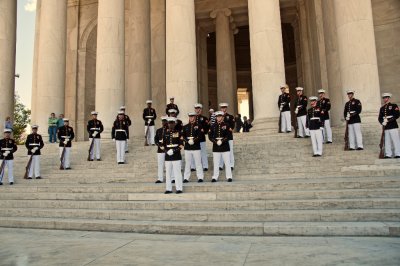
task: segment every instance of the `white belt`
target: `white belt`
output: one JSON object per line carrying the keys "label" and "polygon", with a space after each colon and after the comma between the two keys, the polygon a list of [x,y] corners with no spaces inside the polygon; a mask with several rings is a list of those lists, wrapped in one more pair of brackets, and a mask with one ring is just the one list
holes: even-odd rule
{"label": "white belt", "polygon": [[168,147],[166,148],[173,148],[178,147],[178,144],[171,144],[166,146]]}
{"label": "white belt", "polygon": [[224,138],[221,137],[219,137],[215,139],[219,140],[222,140]]}
{"label": "white belt", "polygon": [[155,116],[145,116],[145,118],[153,118]]}
{"label": "white belt", "polygon": [[120,129],[118,129],[114,131],[118,132],[126,132],[126,130]]}
{"label": "white belt", "polygon": [[61,136],[61,138],[64,138],[69,139],[71,137],[69,136]]}
{"label": "white belt", "polygon": [[90,130],[100,130],[100,128],[90,128]]}
{"label": "white belt", "polygon": [[320,118],[318,117],[314,117],[309,120],[320,120]]}
{"label": "white belt", "polygon": [[351,111],[348,113],[352,114],[356,112],[355,111]]}
{"label": "white belt", "polygon": [[394,116],[387,116],[384,118],[389,119],[393,117]]}
{"label": "white belt", "polygon": [[40,146],[40,144],[38,143],[29,143],[29,146]]}
{"label": "white belt", "polygon": [[13,148],[3,148],[0,150],[7,151],[8,150],[9,151],[13,150]]}

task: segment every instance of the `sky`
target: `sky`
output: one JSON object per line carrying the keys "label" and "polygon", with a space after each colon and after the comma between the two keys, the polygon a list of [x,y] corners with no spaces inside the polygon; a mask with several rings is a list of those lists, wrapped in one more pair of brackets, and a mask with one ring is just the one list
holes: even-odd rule
{"label": "sky", "polygon": [[17,33],[16,56],[16,73],[20,75],[20,78],[16,78],[15,86],[16,92],[21,97],[21,101],[30,109],[31,103],[32,78],[33,60],[34,40],[36,8],[36,0],[17,0]]}

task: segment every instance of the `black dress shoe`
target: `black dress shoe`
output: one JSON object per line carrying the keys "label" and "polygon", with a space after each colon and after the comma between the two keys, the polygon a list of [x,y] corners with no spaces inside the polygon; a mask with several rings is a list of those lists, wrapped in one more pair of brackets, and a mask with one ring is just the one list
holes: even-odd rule
{"label": "black dress shoe", "polygon": [[217,182],[217,180],[216,179],[212,179],[211,183],[212,182]]}
{"label": "black dress shoe", "polygon": [[363,150],[363,148],[359,147],[358,146],[357,150]]}
{"label": "black dress shoe", "polygon": [[159,184],[157,183],[162,183],[162,181],[158,180],[154,183]]}
{"label": "black dress shoe", "polygon": [[396,156],[393,158],[400,158],[400,156]]}
{"label": "black dress shoe", "polygon": [[191,169],[191,173],[192,172],[196,171],[196,169]]}
{"label": "black dress shoe", "polygon": [[67,167],[66,170],[71,170],[71,168],[69,167]]}
{"label": "black dress shoe", "polygon": [[305,138],[310,138],[310,136],[305,136]]}
{"label": "black dress shoe", "polygon": [[351,148],[348,150],[353,151],[356,149]]}
{"label": "black dress shoe", "polygon": [[93,159],[89,159],[88,161],[93,161]]}
{"label": "black dress shoe", "polygon": [[384,159],[391,159],[391,157],[387,156],[385,156]]}
{"label": "black dress shoe", "polygon": [[1,183],[0,181],[0,186],[3,185],[2,181]]}
{"label": "black dress shoe", "polygon": [[315,154],[311,157],[317,157],[317,155]]}
{"label": "black dress shoe", "polygon": [[183,183],[188,183],[190,181],[186,179],[185,180],[184,178]]}
{"label": "black dress shoe", "polygon": [[232,172],[234,169],[234,167],[231,167]]}
{"label": "black dress shoe", "polygon": [[11,182],[10,181],[9,185],[13,185],[15,183]]}
{"label": "black dress shoe", "polygon": [[232,178],[229,178],[228,177],[227,182],[232,182]]}
{"label": "black dress shoe", "polygon": [[117,164],[121,164],[121,162],[117,162]]}
{"label": "black dress shoe", "polygon": [[184,193],[180,190],[177,190],[176,193],[177,194],[181,194]]}
{"label": "black dress shoe", "polygon": [[219,170],[222,171],[224,169],[221,167],[219,167]]}
{"label": "black dress shoe", "polygon": [[43,179],[39,176],[37,177],[35,178],[37,179]]}
{"label": "black dress shoe", "polygon": [[204,172],[208,171],[208,168],[204,168],[203,170]]}
{"label": "black dress shoe", "polygon": [[155,146],[155,144],[152,144],[152,146]]}
{"label": "black dress shoe", "polygon": [[171,183],[175,183],[175,180],[172,180]]}
{"label": "black dress shoe", "polygon": [[129,153],[129,151],[125,151],[125,153]]}
{"label": "black dress shoe", "polygon": [[29,178],[25,178],[28,179],[32,179],[32,177],[27,177]]}
{"label": "black dress shoe", "polygon": [[171,194],[173,192],[171,191],[165,191],[164,194]]}
{"label": "black dress shoe", "polygon": [[291,133],[293,131],[286,131],[286,133]]}
{"label": "black dress shoe", "polygon": [[198,182],[198,183],[202,183],[203,181],[203,179],[199,179]]}
{"label": "black dress shoe", "polygon": [[332,141],[327,141],[326,144],[332,144]]}
{"label": "black dress shoe", "polygon": [[97,161],[101,161],[101,159],[97,159]]}

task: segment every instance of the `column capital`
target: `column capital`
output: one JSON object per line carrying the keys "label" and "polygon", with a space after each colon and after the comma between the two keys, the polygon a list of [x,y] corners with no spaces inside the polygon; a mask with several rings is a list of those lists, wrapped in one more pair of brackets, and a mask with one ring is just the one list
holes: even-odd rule
{"label": "column capital", "polygon": [[227,8],[222,8],[220,9],[216,9],[210,12],[210,17],[214,19],[219,15],[223,15],[227,17],[229,17],[233,14],[232,13],[231,9]]}

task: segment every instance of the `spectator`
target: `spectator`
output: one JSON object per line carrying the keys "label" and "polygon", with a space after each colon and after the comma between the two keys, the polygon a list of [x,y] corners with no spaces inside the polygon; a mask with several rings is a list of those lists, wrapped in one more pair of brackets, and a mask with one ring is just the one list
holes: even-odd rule
{"label": "spectator", "polygon": [[250,130],[253,126],[252,127],[252,123],[251,119],[247,119],[246,115],[245,117],[244,115],[243,120],[244,120],[243,125],[243,132],[249,132]]}
{"label": "spectator", "polygon": [[215,123],[216,119],[214,112],[214,109],[209,109],[209,117],[210,125],[213,125]]}
{"label": "spectator", "polygon": [[243,122],[241,118],[241,114],[238,114],[235,119],[235,130],[236,132],[240,132],[243,126]]}
{"label": "spectator", "polygon": [[11,129],[12,132],[13,128],[13,122],[11,121],[11,117],[8,116],[8,118],[7,116],[4,124],[4,129]]}
{"label": "spectator", "polygon": [[63,126],[64,126],[64,114],[60,114],[58,119],[57,122],[57,128],[59,128]]}
{"label": "spectator", "polygon": [[55,116],[55,113],[51,113],[51,115],[48,120],[48,126],[49,142],[52,143],[56,143],[57,137],[57,124],[58,120]]}

